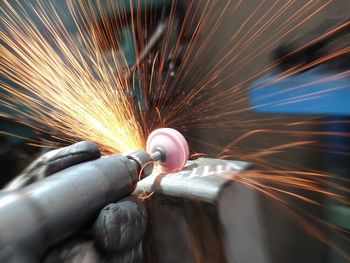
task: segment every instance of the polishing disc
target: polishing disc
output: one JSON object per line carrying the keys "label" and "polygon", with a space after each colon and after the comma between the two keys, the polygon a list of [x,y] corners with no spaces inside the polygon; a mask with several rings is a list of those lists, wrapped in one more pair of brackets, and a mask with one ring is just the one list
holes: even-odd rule
{"label": "polishing disc", "polygon": [[165,173],[174,172],[178,171],[182,169],[186,163],[189,157],[189,148],[186,140],[182,134],[175,129],[167,128],[162,128],[153,131],[149,136],[147,140],[147,146],[146,151],[151,154],[158,150],[162,151],[164,155],[164,159],[156,163],[156,165],[161,171]]}

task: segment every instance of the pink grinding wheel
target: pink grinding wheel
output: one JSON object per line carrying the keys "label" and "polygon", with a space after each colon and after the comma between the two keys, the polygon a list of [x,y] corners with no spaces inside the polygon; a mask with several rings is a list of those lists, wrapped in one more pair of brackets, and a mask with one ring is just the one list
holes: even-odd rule
{"label": "pink grinding wheel", "polygon": [[159,148],[164,151],[165,155],[165,160],[162,162],[158,162],[157,165],[163,173],[175,172],[182,169],[186,163],[189,157],[189,148],[186,140],[181,133],[174,129],[168,128],[162,128],[153,131],[149,136],[147,140],[147,146],[146,150],[149,154],[153,153]]}

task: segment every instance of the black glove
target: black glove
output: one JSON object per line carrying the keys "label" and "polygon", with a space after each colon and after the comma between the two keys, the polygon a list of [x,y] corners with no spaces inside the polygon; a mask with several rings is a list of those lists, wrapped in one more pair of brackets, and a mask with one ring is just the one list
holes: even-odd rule
{"label": "black glove", "polygon": [[86,262],[93,263],[101,262],[116,263],[136,263],[143,262],[142,238],[145,232],[147,222],[146,212],[142,203],[135,198],[131,196],[116,203],[108,205],[103,209],[91,228],[63,242],[49,251],[43,262],[48,263]]}
{"label": "black glove", "polygon": [[50,151],[46,153],[38,158],[33,162],[18,176],[8,184],[6,185],[4,190],[12,190],[17,189],[30,184],[52,174],[74,165],[84,162],[99,158],[101,154],[99,149],[96,144],[86,141],[82,141],[66,147]]}
{"label": "black glove", "polygon": [[[141,202],[131,196],[114,204],[107,205],[96,217],[96,220],[92,226],[80,233],[58,244],[50,250],[42,261],[46,263],[53,262],[142,262],[142,238],[146,229],[147,219],[146,212]],[[96,144],[91,142],[83,141],[70,146],[54,150],[46,153],[37,159],[30,165],[15,179],[6,186],[5,190],[10,190],[17,189],[51,175],[71,166],[84,162],[99,158],[100,152]]]}

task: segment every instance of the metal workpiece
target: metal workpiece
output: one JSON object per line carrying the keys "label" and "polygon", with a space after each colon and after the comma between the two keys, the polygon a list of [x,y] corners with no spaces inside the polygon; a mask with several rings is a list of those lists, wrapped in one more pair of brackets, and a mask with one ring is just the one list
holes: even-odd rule
{"label": "metal workpiece", "polygon": [[168,196],[186,198],[193,198],[193,199],[211,203],[215,202],[223,186],[229,182],[234,175],[250,168],[251,164],[246,162],[205,158],[200,158],[193,161],[188,161],[185,167],[180,172],[158,175],[156,172],[150,176],[140,181],[136,189],[136,193],[149,192],[155,191],[157,193],[161,193]]}
{"label": "metal workpiece", "polygon": [[128,195],[135,189],[139,167],[135,161],[121,155],[114,155],[73,166],[21,189],[2,193],[0,200],[0,262],[21,262],[21,258],[25,262],[38,261],[47,248],[80,230],[93,222],[100,210],[110,203],[115,202]]}
{"label": "metal workpiece", "polygon": [[260,198],[256,191],[235,181],[234,177],[254,172],[251,164],[246,162],[213,159],[207,158],[200,158],[193,161],[189,161],[182,171],[175,173],[157,175],[156,172],[138,183],[135,193],[153,193],[146,201],[149,217],[149,226],[145,243],[149,252],[147,256],[149,262],[163,262],[184,263],[199,262],[266,263],[271,262],[266,240],[264,220],[261,210]]}

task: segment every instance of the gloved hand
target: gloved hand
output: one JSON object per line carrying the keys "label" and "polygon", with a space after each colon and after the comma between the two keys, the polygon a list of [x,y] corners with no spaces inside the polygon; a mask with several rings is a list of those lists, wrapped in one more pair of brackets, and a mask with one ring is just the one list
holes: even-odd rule
{"label": "gloved hand", "polygon": [[[76,235],[58,244],[50,250],[42,261],[46,263],[57,262],[142,262],[142,240],[146,227],[146,212],[141,202],[135,197],[131,196],[116,203],[107,206],[96,216],[96,220],[93,225]],[[37,159],[30,165],[15,179],[6,186],[5,190],[10,190],[17,189],[51,175],[71,166],[84,162],[99,158],[100,152],[97,146],[91,142],[83,141],[70,146],[48,152]]]}
{"label": "gloved hand", "polygon": [[83,232],[63,242],[49,251],[43,262],[48,263],[86,262],[91,263],[103,262],[114,263],[136,263],[143,262],[142,240],[146,227],[146,212],[144,207],[140,201],[136,198],[131,196],[116,203],[106,206],[100,213],[93,226],[87,229]]}

